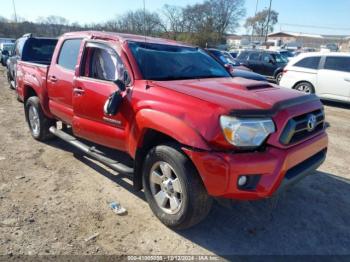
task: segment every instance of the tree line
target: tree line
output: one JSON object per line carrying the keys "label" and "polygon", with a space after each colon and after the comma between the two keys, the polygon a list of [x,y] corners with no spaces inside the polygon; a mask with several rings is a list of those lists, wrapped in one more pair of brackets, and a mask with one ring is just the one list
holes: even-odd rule
{"label": "tree line", "polygon": [[[229,33],[234,33],[238,27],[240,21],[244,18],[246,11],[244,5],[246,0],[206,0],[200,3],[197,3],[183,7],[168,5],[164,5],[159,12],[153,12],[141,9],[127,12],[103,23],[85,24],[71,23],[64,17],[57,16],[39,17],[36,22],[25,21],[25,19],[15,22],[0,17],[0,37],[17,38],[26,33],[32,33],[37,36],[56,37],[66,32],[84,30],[94,30],[138,34],[163,37],[202,46],[214,46],[225,42],[225,35]],[[263,18],[257,19],[247,18],[245,26],[251,28],[257,32],[264,31]],[[271,21],[277,23],[277,17]]]}

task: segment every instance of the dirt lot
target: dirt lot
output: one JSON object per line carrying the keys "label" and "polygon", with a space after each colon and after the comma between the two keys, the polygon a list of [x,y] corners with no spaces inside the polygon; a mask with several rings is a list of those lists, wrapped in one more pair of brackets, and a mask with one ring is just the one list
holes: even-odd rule
{"label": "dirt lot", "polygon": [[[3,68],[0,73],[0,254],[170,254],[215,254],[219,255],[238,254],[350,254],[350,107],[333,104],[326,105],[327,118],[331,126],[329,130],[330,142],[328,159],[316,174],[310,176],[278,198],[255,202],[236,202],[229,209],[216,204],[206,221],[194,228],[183,232],[174,232],[165,227],[153,216],[144,199],[143,193],[133,193],[130,180],[82,156],[62,141],[57,140],[48,144],[38,143],[32,139],[24,120],[23,105],[16,101],[15,93],[8,88]],[[109,209],[108,203],[115,200],[128,209],[128,216],[118,216]],[[85,239],[96,233],[100,234],[95,239],[86,242]]]}

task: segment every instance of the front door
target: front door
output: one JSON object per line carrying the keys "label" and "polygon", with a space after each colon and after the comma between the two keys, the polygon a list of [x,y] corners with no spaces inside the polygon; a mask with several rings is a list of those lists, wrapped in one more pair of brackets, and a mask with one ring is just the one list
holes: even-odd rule
{"label": "front door", "polygon": [[350,57],[342,56],[326,56],[323,67],[318,71],[317,82],[317,92],[320,96],[332,99],[347,101],[350,101],[349,96],[350,98]]}
{"label": "front door", "polygon": [[75,135],[90,141],[112,148],[120,150],[126,150],[126,130],[128,127],[127,117],[131,115],[130,108],[130,101],[131,93],[125,96],[119,111],[115,116],[109,116],[104,113],[104,108],[107,101],[111,94],[118,90],[118,86],[113,82],[123,76],[125,69],[118,53],[108,45],[100,42],[88,42],[85,48],[81,66],[80,75],[75,79],[73,91],[73,109],[74,113],[73,126],[73,130]]}

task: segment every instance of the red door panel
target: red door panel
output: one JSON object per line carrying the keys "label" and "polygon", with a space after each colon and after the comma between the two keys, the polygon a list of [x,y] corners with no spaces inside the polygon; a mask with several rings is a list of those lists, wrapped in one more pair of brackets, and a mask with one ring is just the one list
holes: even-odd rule
{"label": "red door panel", "polygon": [[103,109],[106,102],[110,95],[117,90],[117,86],[112,82],[96,80],[85,77],[80,77],[75,80],[74,86],[73,99],[74,116],[73,123],[73,130],[75,135],[98,144],[124,151],[126,150],[126,131],[129,127],[126,118],[130,113],[128,95],[124,100],[119,112],[116,116],[106,116]]}

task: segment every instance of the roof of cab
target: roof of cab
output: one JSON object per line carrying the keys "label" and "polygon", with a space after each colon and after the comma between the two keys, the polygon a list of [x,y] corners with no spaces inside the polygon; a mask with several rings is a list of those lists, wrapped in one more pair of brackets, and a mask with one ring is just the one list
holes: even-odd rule
{"label": "roof of cab", "polygon": [[179,42],[172,40],[145,36],[141,35],[137,35],[120,33],[111,32],[97,31],[80,31],[78,32],[72,32],[66,33],[62,36],[66,38],[77,37],[84,37],[94,39],[111,40],[123,42],[128,41],[139,42],[143,42],[159,44],[170,45],[186,46],[190,47],[191,45],[184,43]]}

